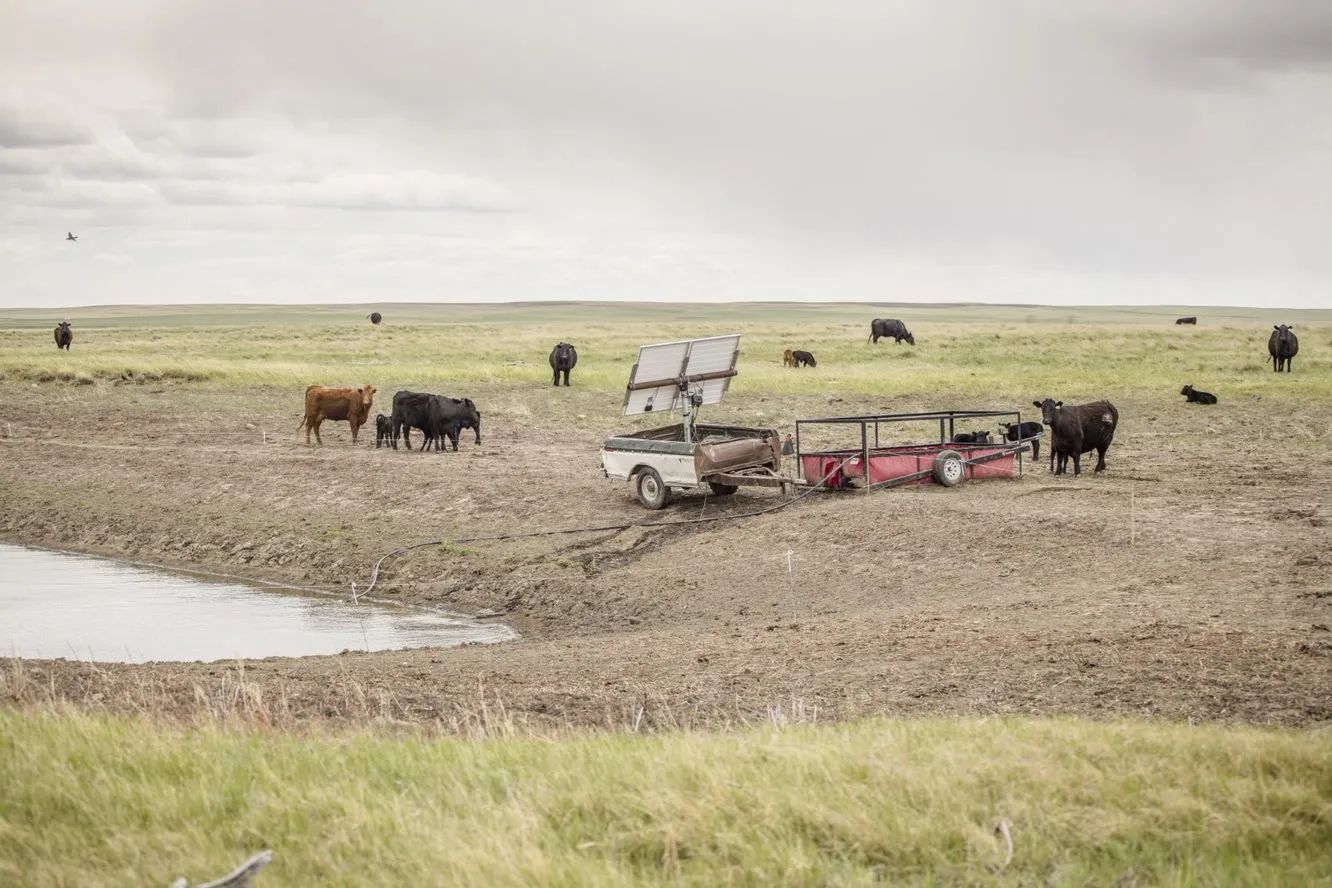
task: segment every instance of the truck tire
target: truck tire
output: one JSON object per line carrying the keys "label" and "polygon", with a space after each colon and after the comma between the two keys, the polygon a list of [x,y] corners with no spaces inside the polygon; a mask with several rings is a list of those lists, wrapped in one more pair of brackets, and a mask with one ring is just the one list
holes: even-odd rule
{"label": "truck tire", "polygon": [[671,491],[665,484],[656,470],[650,467],[643,467],[635,475],[635,492],[638,500],[646,508],[652,510],[659,510],[665,507],[671,500]]}
{"label": "truck tire", "polygon": [[952,487],[957,485],[965,479],[965,463],[961,454],[955,450],[947,449],[938,453],[934,459],[932,473],[936,482],[946,487]]}

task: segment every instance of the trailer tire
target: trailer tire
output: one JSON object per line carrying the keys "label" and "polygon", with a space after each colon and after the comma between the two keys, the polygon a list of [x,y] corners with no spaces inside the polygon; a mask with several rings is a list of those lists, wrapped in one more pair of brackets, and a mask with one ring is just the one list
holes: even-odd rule
{"label": "trailer tire", "polygon": [[965,477],[965,464],[964,459],[960,453],[952,449],[939,452],[934,459],[932,473],[936,482],[945,487],[952,487],[961,483]]}
{"label": "trailer tire", "polygon": [[708,482],[713,495],[718,496],[728,496],[738,492],[739,485],[728,484],[717,482]]}
{"label": "trailer tire", "polygon": [[637,499],[646,508],[652,510],[659,510],[665,507],[671,501],[671,492],[655,469],[648,467],[642,467],[635,475],[635,491]]}

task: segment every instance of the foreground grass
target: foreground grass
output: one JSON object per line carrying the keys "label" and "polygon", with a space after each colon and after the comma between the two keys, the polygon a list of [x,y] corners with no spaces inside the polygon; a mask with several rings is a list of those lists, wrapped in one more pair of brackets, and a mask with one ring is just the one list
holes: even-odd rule
{"label": "foreground grass", "polygon": [[[735,734],[593,735],[559,739],[508,737],[480,740],[389,737],[371,732],[326,737],[290,736],[247,729],[185,728],[64,713],[0,713],[0,884],[165,884],[177,874],[214,877],[261,847],[273,847],[276,861],[259,881],[274,884],[857,884],[879,880],[1053,882],[1063,884],[1311,884],[1332,879],[1332,746],[1325,733],[1133,723],[1098,724],[1068,720],[873,721],[818,728],[753,729]],[[1010,825],[1015,851],[1006,869],[1004,843],[994,832],[1001,819]]]}

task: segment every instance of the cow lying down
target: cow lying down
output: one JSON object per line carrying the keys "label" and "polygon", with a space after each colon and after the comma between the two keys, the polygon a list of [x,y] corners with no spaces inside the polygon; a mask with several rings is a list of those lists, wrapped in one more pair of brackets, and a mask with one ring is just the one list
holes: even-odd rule
{"label": "cow lying down", "polygon": [[1186,397],[1187,403],[1195,403],[1207,405],[1218,404],[1218,399],[1214,394],[1194,389],[1192,385],[1187,385],[1182,388],[1180,394]]}

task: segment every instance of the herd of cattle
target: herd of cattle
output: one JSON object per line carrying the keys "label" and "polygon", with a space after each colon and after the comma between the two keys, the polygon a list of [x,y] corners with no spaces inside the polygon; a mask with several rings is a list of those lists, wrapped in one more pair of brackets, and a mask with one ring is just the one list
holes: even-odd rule
{"label": "herd of cattle", "polygon": [[[376,446],[390,445],[396,450],[400,439],[411,449],[410,432],[414,428],[423,434],[421,451],[433,444],[436,451],[445,450],[445,441],[457,452],[460,431],[469,428],[474,430],[476,444],[480,444],[481,416],[475,404],[470,398],[459,399],[434,394],[401,390],[394,394],[391,415],[377,414],[376,419]],[[357,442],[360,428],[368,421],[376,388],[368,384],[355,387],[308,386],[305,395],[305,408],[302,424],[309,445],[312,431],[316,442],[321,444],[320,427],[325,420],[349,422],[353,443]]]}
{"label": "herd of cattle", "polygon": [[[1062,475],[1071,459],[1075,476],[1080,473],[1081,454],[1097,452],[1096,473],[1105,469],[1105,454],[1113,440],[1119,417],[1117,409],[1107,400],[1083,405],[1067,405],[1048,397],[1032,403],[1042,411],[1042,423],[1004,424],[997,434],[1008,442],[1031,441],[1033,456],[1039,460],[1043,426],[1050,428],[1049,456],[1053,473]],[[376,415],[376,448],[386,444],[397,450],[399,439],[411,450],[410,432],[414,429],[423,433],[420,449],[457,450],[461,430],[473,429],[476,444],[480,444],[481,415],[473,400],[404,390],[394,393],[391,415]],[[308,446],[312,434],[321,445],[320,426],[326,420],[349,422],[353,444],[370,414],[376,389],[368,384],[356,387],[308,386],[305,395],[305,410],[302,422]],[[1268,344],[1269,359],[1275,372],[1292,372],[1292,361],[1299,349],[1298,337],[1288,325],[1274,325]],[[558,342],[549,354],[553,385],[570,385],[570,374],[577,362],[577,351],[571,343]],[[901,320],[876,318],[872,321],[869,341],[876,343],[883,337],[914,345],[914,337]],[[783,355],[784,367],[817,367],[817,362],[811,351],[788,348]],[[1190,403],[1209,405],[1219,403],[1216,395],[1185,385],[1180,393]],[[69,350],[74,338],[70,322],[61,321],[53,331],[57,348]],[[958,432],[954,437],[955,443],[989,443],[989,431]],[[1176,325],[1197,325],[1197,316],[1177,318]],[[369,317],[376,325],[382,318],[375,312]]]}

